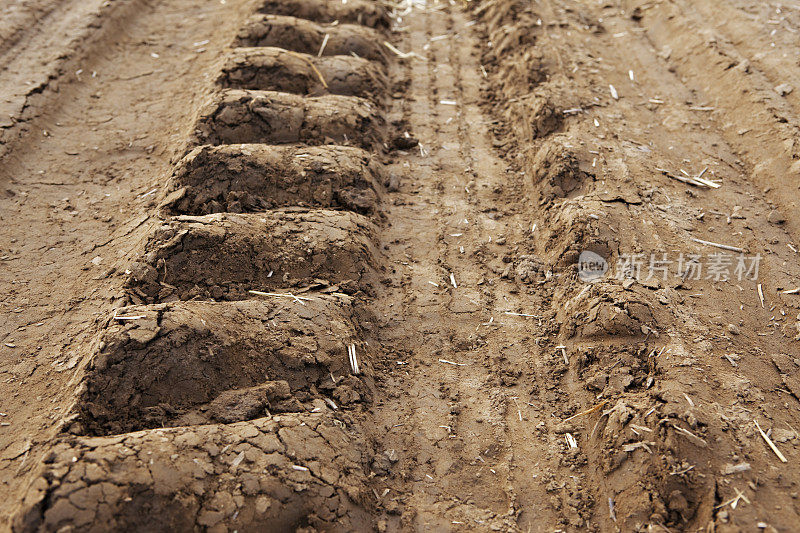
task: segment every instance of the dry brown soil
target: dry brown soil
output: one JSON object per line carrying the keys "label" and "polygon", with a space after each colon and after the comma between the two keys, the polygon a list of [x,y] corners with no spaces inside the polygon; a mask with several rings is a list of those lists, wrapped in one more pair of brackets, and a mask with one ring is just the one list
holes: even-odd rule
{"label": "dry brown soil", "polygon": [[[15,0],[0,8],[0,531],[249,531],[800,532],[800,4],[789,0],[403,0],[397,3],[368,0]],[[587,279],[586,251],[610,269]]]}

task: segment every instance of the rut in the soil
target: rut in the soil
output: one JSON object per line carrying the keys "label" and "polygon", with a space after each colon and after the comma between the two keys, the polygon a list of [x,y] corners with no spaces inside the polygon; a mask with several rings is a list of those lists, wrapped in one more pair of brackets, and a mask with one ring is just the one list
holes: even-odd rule
{"label": "rut in the soil", "polygon": [[[783,482],[795,487],[796,474],[774,468],[779,459],[761,437],[754,422],[769,423],[779,435],[798,424],[785,361],[797,355],[796,302],[786,298],[785,287],[796,285],[796,219],[785,215],[794,203],[796,115],[755,65],[763,54],[743,55],[751,41],[741,39],[743,11],[734,16],[732,2],[623,2],[621,6],[580,2],[580,10],[559,1],[538,5],[510,0],[481,3],[473,12],[486,25],[488,46],[481,57],[495,90],[486,94],[498,123],[499,145],[518,171],[521,195],[536,201],[537,233],[520,251],[553,268],[557,284],[544,283],[554,325],[541,344],[551,356],[547,387],[552,390],[553,411],[563,422],[552,429],[576,439],[565,463],[574,469],[582,487],[556,483],[550,486],[555,510],[573,507],[562,520],[576,528],[588,523],[603,530],[654,528],[737,531],[758,526],[788,531],[795,527],[798,511]],[[580,284],[576,265],[581,252],[595,252],[614,270],[597,283]],[[716,17],[722,13],[735,24],[724,30]],[[748,500],[747,506],[731,505],[740,493]],[[723,33],[740,32],[734,46]],[[786,72],[794,73],[797,67],[780,60]]]}

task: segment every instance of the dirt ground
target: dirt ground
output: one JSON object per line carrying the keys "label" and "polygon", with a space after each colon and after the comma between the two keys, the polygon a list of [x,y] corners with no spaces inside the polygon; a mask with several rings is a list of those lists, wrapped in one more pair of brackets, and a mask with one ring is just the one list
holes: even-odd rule
{"label": "dirt ground", "polygon": [[396,3],[367,0],[20,0],[0,5],[0,458],[0,531],[250,531],[791,532],[800,530],[800,268],[800,4],[785,0],[402,0]]}

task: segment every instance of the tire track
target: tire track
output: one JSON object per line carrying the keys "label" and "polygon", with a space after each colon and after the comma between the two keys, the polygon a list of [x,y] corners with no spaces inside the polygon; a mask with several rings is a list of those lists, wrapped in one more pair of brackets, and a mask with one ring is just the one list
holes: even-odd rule
{"label": "tire track", "polygon": [[[372,351],[358,325],[360,303],[376,281],[378,264],[373,223],[358,213],[299,207],[307,199],[378,214],[379,172],[365,151],[342,145],[351,143],[374,149],[384,146],[385,124],[371,102],[351,95],[306,96],[238,87],[221,76],[218,91],[198,113],[194,143],[201,145],[178,164],[158,211],[166,219],[151,231],[137,259],[126,269],[128,300],[136,305],[116,309],[80,367],[76,400],[61,423],[65,433],[55,442],[13,521],[15,531],[48,530],[76,527],[153,528],[152,514],[164,516],[159,528],[251,528],[266,523],[270,531],[305,525],[348,530],[369,528],[371,496],[366,490],[367,446],[353,418],[372,397]],[[322,27],[300,19],[267,15],[258,19],[258,30],[273,35],[289,21],[298,43],[280,41],[295,53]],[[200,201],[212,214],[173,215],[176,203],[206,186],[219,192]],[[287,209],[268,209],[269,189],[281,189]],[[332,187],[332,179],[345,180],[347,174],[372,188]],[[292,169],[297,183],[328,189],[304,193],[288,182],[285,170]],[[333,25],[323,31],[368,34],[365,28]],[[340,64],[339,70],[360,64],[334,57],[319,66]],[[329,3],[318,14],[323,17],[347,7]],[[331,50],[350,50],[346,36],[340,47],[332,38]],[[196,174],[193,189],[182,179],[188,171]],[[227,176],[212,172],[213,165],[226,168]],[[328,86],[317,65],[313,72]],[[316,149],[300,142],[329,145]],[[163,432],[168,426],[185,426],[179,430]],[[287,72],[302,79],[304,72]],[[372,167],[371,175],[357,172]],[[207,476],[202,486],[195,480]]]}
{"label": "tire track", "polygon": [[[390,8],[362,0],[271,0],[240,5],[213,36],[233,40],[230,51],[207,39],[182,44],[181,52],[213,54],[201,62],[214,90],[193,85],[186,99],[126,98],[153,130],[171,120],[158,148],[140,147],[136,137],[114,161],[153,155],[157,162],[135,168],[159,179],[145,189],[143,177],[110,178],[103,192],[127,179],[141,188],[141,214],[104,243],[119,252],[119,262],[88,286],[114,285],[94,298],[94,324],[63,345],[76,348],[51,363],[65,378],[47,382],[55,408],[47,413],[51,433],[0,448],[0,461],[28,479],[11,525],[16,532],[70,529],[421,531],[438,530],[561,531],[790,529],[798,512],[793,494],[797,416],[800,307],[790,290],[799,278],[790,179],[779,178],[793,162],[794,108],[770,92],[778,62],[759,72],[753,46],[717,37],[701,6],[677,2],[573,3],[493,0],[462,6],[436,0],[406,0]],[[582,252],[593,251],[617,270],[627,255],[655,252],[712,260],[713,243],[764,255],[759,277],[608,275],[587,284],[577,264]],[[96,88],[81,93],[99,138],[117,126],[108,99]],[[130,31],[132,40],[170,24],[155,5]],[[179,88],[191,65],[180,76],[158,75],[159,83]],[[150,58],[176,54],[171,37]],[[771,438],[789,459],[784,466],[766,441]],[[22,358],[10,370],[26,386]],[[770,147],[766,136],[777,131],[784,144]],[[702,79],[703,68],[719,74],[715,84]],[[46,140],[20,160],[47,152]],[[166,10],[174,17],[188,9],[177,2]],[[174,104],[180,113],[149,113]],[[158,73],[140,69],[129,81]],[[90,275],[64,281],[76,286]]]}
{"label": "tire track", "polygon": [[[402,20],[408,29],[401,49],[423,54],[424,60],[408,59],[404,76],[411,80],[405,97],[395,105],[395,112],[420,140],[420,150],[393,168],[409,176],[386,215],[391,224],[381,241],[390,243],[387,252],[394,265],[391,284],[379,302],[386,302],[381,312],[381,342],[397,360],[388,361],[378,382],[386,398],[378,405],[376,419],[383,423],[383,447],[400,453],[400,470],[377,486],[378,493],[390,488],[383,505],[389,527],[420,530],[541,530],[569,521],[560,494],[566,502],[570,488],[546,488],[555,473],[564,471],[558,460],[564,447],[550,430],[548,408],[539,405],[546,381],[536,360],[535,339],[544,333],[537,320],[513,315],[537,312],[541,295],[520,293],[519,285],[498,280],[505,267],[506,244],[523,241],[533,222],[506,202],[507,169],[496,157],[485,129],[489,122],[480,108],[481,73],[474,52],[478,44],[465,17],[457,7],[437,2],[416,5]],[[409,350],[404,340],[412,330],[420,339],[418,348]],[[389,295],[399,289],[405,294],[401,305]]]}
{"label": "tire track", "polygon": [[[785,410],[796,401],[780,391],[782,354],[794,353],[792,326],[797,303],[780,295],[781,287],[795,283],[793,233],[766,219],[773,207],[750,177],[746,163],[738,160],[742,140],[730,141],[735,122],[717,123],[704,90],[726,92],[725,83],[695,84],[693,77],[710,65],[686,61],[686,55],[704,56],[710,49],[685,39],[686,22],[672,3],[642,4],[641,12],[585,3],[579,12],[560,2],[550,2],[547,9],[510,2],[478,6],[479,19],[487,21],[492,49],[483,56],[499,96],[491,98],[495,111],[506,120],[505,134],[523,176],[523,194],[539,201],[540,213],[549,218],[531,247],[561,281],[548,287],[555,337],[544,356],[563,346],[563,366],[552,360],[550,375],[563,400],[560,418],[577,415],[573,422],[556,425],[552,431],[573,433],[588,465],[584,494],[576,497],[588,509],[589,525],[605,530],[661,526],[684,529],[755,525],[775,500],[781,509],[794,507],[779,492],[771,450],[762,449],[752,419],[768,419],[777,429],[795,425],[794,414]],[[612,269],[628,253],[642,253],[661,252],[676,256],[697,240],[736,242],[749,253],[764,253],[759,287],[741,279],[719,284],[702,277],[674,281],[634,276],[583,285],[575,278],[578,255],[586,249],[606,257]],[[697,165],[721,183],[720,188],[692,189],[673,177]],[[746,460],[759,479],[757,492],[750,474],[730,478],[725,466]],[[746,483],[747,507],[727,507]],[[670,41],[671,53],[648,43],[654,33]],[[773,526],[788,525],[791,512],[770,518]],[[741,353],[759,354],[740,363],[725,358]],[[531,48],[514,48],[525,38],[537,44]],[[741,117],[740,121],[762,120],[763,114]]]}

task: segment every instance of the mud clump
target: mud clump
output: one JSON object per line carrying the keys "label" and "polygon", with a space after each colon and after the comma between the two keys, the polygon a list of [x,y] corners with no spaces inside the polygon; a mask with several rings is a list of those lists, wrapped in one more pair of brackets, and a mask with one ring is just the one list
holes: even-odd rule
{"label": "mud clump", "polygon": [[582,187],[588,176],[580,167],[579,159],[565,146],[563,141],[552,137],[543,143],[533,157],[529,157],[525,164],[526,172],[531,178],[529,193],[533,196],[539,198],[541,204],[547,204],[558,198],[564,198],[577,193]]}
{"label": "mud clump", "polygon": [[234,49],[224,65],[216,83],[226,88],[276,91],[315,96],[329,94],[364,97],[378,104],[384,97],[388,88],[386,77],[379,65],[364,58],[348,56],[330,56],[318,57],[314,55],[296,53],[277,48],[240,48]]}
{"label": "mud clump", "polygon": [[538,139],[546,137],[555,132],[561,127],[563,120],[563,114],[548,97],[533,94],[516,98],[513,103],[503,109],[502,113],[505,123],[509,124],[518,139],[526,143],[530,143]]}
{"label": "mud clump", "polygon": [[373,27],[387,27],[391,24],[389,17],[384,7],[380,4],[364,0],[348,0],[345,4],[339,0],[319,0],[311,2],[306,0],[267,0],[259,10],[260,13],[278,15],[289,15],[304,19],[312,20],[322,23],[331,23],[337,21],[344,23],[350,23]]}
{"label": "mud clump", "polygon": [[[224,423],[231,423],[249,420],[271,413],[299,412],[303,410],[302,406],[292,397],[287,381],[270,381],[256,386],[222,392],[204,408],[199,409],[208,411],[208,418],[214,421]],[[162,426],[171,425],[188,425],[183,423],[173,424],[162,423]]]}
{"label": "mud clump", "polygon": [[192,299],[237,300],[251,297],[248,290],[268,290],[306,284],[338,284],[341,291],[350,292],[368,290],[375,277],[374,226],[364,217],[353,213],[322,210],[283,209],[260,214],[220,214],[201,216],[181,216],[170,219],[155,231],[146,245],[142,259],[130,265],[127,285],[134,303],[150,303]]}
{"label": "mud clump", "polygon": [[325,412],[316,414],[288,414],[228,425],[214,425],[153,430],[109,437],[67,438],[54,445],[27,491],[21,510],[12,519],[13,532],[45,531],[202,531],[294,531],[303,526],[326,530],[372,530],[372,520],[368,514],[369,498],[365,476],[369,453],[364,443],[344,429],[345,424]]}
{"label": "mud clump", "polygon": [[381,185],[385,180],[383,169],[367,152],[354,147],[332,146],[316,147],[249,145],[202,146],[193,150],[179,163],[167,185],[168,194],[160,209],[167,214],[203,215],[221,212],[237,213],[259,211],[291,205],[351,210],[363,214],[375,214],[378,209]]}
{"label": "mud clump", "polygon": [[514,265],[509,265],[501,277],[510,279],[513,277],[517,283],[524,284],[534,284],[546,279],[550,271],[550,266],[545,263],[542,259],[534,255],[521,255],[519,261]]}
{"label": "mud clump", "polygon": [[[513,2],[481,3],[475,7],[474,12],[481,19],[487,23],[487,39],[495,44],[490,48],[486,48],[483,52],[482,62],[491,73],[492,81],[491,90],[484,94],[494,110],[495,114],[499,115],[509,108],[508,104],[513,100],[521,98],[529,99],[534,90],[548,78],[548,72],[555,65],[549,65],[542,46],[536,46],[536,42],[542,32],[542,26],[538,23],[542,18],[542,14],[536,11],[536,6],[524,2],[514,1]],[[516,122],[521,117],[513,117]]]}
{"label": "mud clump", "polygon": [[546,263],[552,265],[554,270],[571,271],[577,275],[578,260],[582,251],[591,251],[608,260],[613,254],[618,253],[616,235],[607,225],[600,224],[590,215],[602,209],[603,204],[595,200],[588,200],[584,197],[565,199],[558,207],[548,209],[549,223],[542,228],[542,238],[534,246]]}
{"label": "mud clump", "polygon": [[[387,63],[388,59],[380,44],[384,40],[377,31],[366,27],[349,24],[340,24],[333,26],[323,26],[310,21],[289,16],[261,15],[252,18],[236,37],[234,47],[279,47],[296,52],[318,55],[321,49],[323,55],[355,55],[369,60]],[[326,40],[324,50],[322,46],[322,42]]]}
{"label": "mud clump", "polygon": [[315,65],[322,74],[328,86],[327,91],[332,94],[351,95],[369,99],[377,103],[381,102],[386,96],[388,92],[388,81],[379,66],[374,62],[358,57],[338,55],[334,56],[324,56],[315,60]]}
{"label": "mud clump", "polygon": [[520,56],[519,61],[499,62],[497,66],[498,76],[502,80],[502,89],[505,95],[510,98],[528,95],[532,93],[534,89],[544,82],[548,76],[541,50],[534,48],[523,49],[514,53]]}
{"label": "mud clump", "polygon": [[[337,406],[350,404],[370,395],[362,380],[372,372],[369,354],[356,340],[359,335],[349,297],[319,296],[303,301],[304,306],[287,297],[233,302],[187,302],[130,307],[118,310],[118,316],[138,318],[112,321],[103,333],[100,345],[89,365],[77,410],[78,416],[69,431],[80,434],[105,435],[166,426],[203,424],[214,421],[230,423],[282,412],[311,411],[316,399],[334,398]],[[352,376],[345,347],[352,342],[358,346],[361,377]]]}
{"label": "mud clump", "polygon": [[267,143],[271,144],[306,143],[311,145],[330,144],[352,144],[368,150],[383,143],[385,121],[369,101],[355,97],[332,95],[309,97],[270,91],[253,91],[228,89],[212,99],[201,111],[196,130],[197,144],[215,144]]}
{"label": "mud clump", "polygon": [[477,6],[474,12],[476,16],[486,21],[489,31],[489,35],[493,43],[492,54],[497,57],[504,57],[511,53],[535,48],[537,36],[541,32],[540,15],[534,11],[533,6],[523,1],[514,0],[502,2],[484,2]]}
{"label": "mud clump", "polygon": [[[694,457],[699,462],[706,458],[702,448],[703,440],[696,436],[697,442],[691,442],[690,438],[676,437],[684,423],[666,416],[661,409],[644,409],[654,401],[648,394],[616,401],[598,422],[592,448],[601,451],[596,458],[609,485],[614,487],[613,500],[617,518],[624,530],[634,530],[648,523],[680,528],[692,523],[707,523],[712,517],[715,487],[715,481],[698,475],[683,458]],[[624,428],[647,428],[652,430],[642,439]],[[649,413],[645,418],[641,413]]]}
{"label": "mud clump", "polygon": [[641,287],[637,289],[641,294],[626,290],[612,282],[601,282],[594,285],[592,291],[581,291],[581,297],[568,302],[561,311],[564,315],[560,321],[563,325],[562,332],[566,338],[576,337],[582,339],[602,339],[608,337],[618,338],[623,337],[640,337],[655,329],[655,318],[648,300],[652,298],[647,289]]}

